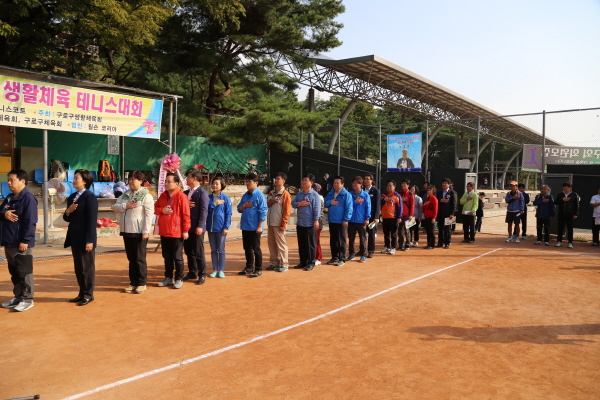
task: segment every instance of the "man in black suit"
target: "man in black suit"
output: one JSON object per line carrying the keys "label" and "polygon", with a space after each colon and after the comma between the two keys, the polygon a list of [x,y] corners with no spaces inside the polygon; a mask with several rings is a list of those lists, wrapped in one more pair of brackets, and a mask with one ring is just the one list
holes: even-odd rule
{"label": "man in black suit", "polygon": [[456,205],[456,199],[455,192],[450,189],[450,179],[445,177],[442,181],[442,189],[435,194],[438,200],[438,213],[437,217],[438,231],[438,243],[437,247],[443,247],[447,249],[449,248],[451,241],[451,225],[445,225],[445,218],[454,218],[454,216]]}
{"label": "man in black suit", "polygon": [[73,185],[77,192],[70,195],[67,201],[67,209],[62,218],[69,223],[64,248],[71,247],[75,272],[79,288],[78,296],[68,301],[83,306],[94,300],[95,272],[95,253],[97,234],[98,201],[93,192],[89,190],[93,183],[93,177],[90,171],[82,169],[77,169],[74,174]]}
{"label": "man in black suit", "polygon": [[380,200],[381,196],[380,192],[373,184],[373,174],[366,174],[363,180],[364,186],[364,190],[368,192],[371,202],[371,211],[369,221],[367,228],[368,243],[367,248],[368,252],[367,257],[372,258],[375,251],[375,236],[377,232],[377,225],[381,209],[381,204]]}
{"label": "man in black suit", "polygon": [[188,263],[188,273],[182,280],[198,279],[197,283],[201,284],[205,283],[206,275],[206,263],[204,247],[204,234],[206,230],[206,220],[208,213],[208,204],[209,200],[207,191],[200,186],[202,179],[200,170],[193,170],[187,173],[187,183],[190,188],[183,193],[188,196],[190,207],[190,211],[191,227],[189,231],[189,237],[184,242],[184,251],[187,257]]}

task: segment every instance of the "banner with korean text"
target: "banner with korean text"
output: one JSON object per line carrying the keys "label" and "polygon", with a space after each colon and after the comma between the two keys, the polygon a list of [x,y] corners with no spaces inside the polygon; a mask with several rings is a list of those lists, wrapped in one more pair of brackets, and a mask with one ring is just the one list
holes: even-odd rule
{"label": "banner with korean text", "polygon": [[[548,145],[545,148],[545,163],[552,165],[600,165],[600,148],[596,147],[572,147]],[[523,149],[522,164],[522,170],[527,171],[533,171],[542,172],[542,145],[524,145]]]}
{"label": "banner with korean text", "polygon": [[4,125],[42,129],[124,136],[159,139],[163,106],[163,101],[74,87],[60,85],[39,81],[24,79],[0,74],[0,125]]}
{"label": "banner with korean text", "polygon": [[422,133],[409,133],[411,134],[391,135],[387,135],[387,172],[421,172]]}

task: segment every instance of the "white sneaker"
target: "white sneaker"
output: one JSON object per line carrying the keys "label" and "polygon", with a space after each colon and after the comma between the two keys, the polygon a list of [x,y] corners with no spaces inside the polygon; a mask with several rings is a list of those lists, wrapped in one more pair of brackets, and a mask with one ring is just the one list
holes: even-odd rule
{"label": "white sneaker", "polygon": [[174,284],[173,285],[174,289],[178,289],[182,288],[183,284],[183,280],[176,280]]}
{"label": "white sneaker", "polygon": [[515,241],[516,243],[520,243],[520,241],[518,237],[515,237]]}
{"label": "white sneaker", "polygon": [[390,249],[386,247],[384,247],[382,251],[381,252],[381,253],[386,254],[388,254],[390,251]]}
{"label": "white sneaker", "polygon": [[509,243],[513,241],[513,237],[511,236],[509,236],[507,240],[505,241]]}
{"label": "white sneaker", "polygon": [[416,242],[413,242],[412,247],[418,247],[418,242],[414,241]]}
{"label": "white sneaker", "polygon": [[547,246],[550,246],[550,243],[549,242],[545,242],[546,247]]}
{"label": "white sneaker", "polygon": [[34,301],[32,300],[30,301],[21,301],[15,308],[14,306],[15,311],[23,312],[33,307],[34,307]]}
{"label": "white sneaker", "polygon": [[315,260],[314,263],[315,266],[318,266],[322,264],[322,262],[318,260]]}
{"label": "white sneaker", "polygon": [[394,255],[396,253],[396,249],[393,248],[389,250],[389,254],[392,255]]}
{"label": "white sneaker", "polygon": [[562,242],[558,242],[555,246],[556,247],[562,247]]}
{"label": "white sneaker", "polygon": [[573,248],[573,244],[572,243],[568,243],[567,247],[569,248]]}
{"label": "white sneaker", "polygon": [[165,277],[162,282],[158,283],[159,288],[160,287],[163,287],[174,284],[172,279],[173,278]]}

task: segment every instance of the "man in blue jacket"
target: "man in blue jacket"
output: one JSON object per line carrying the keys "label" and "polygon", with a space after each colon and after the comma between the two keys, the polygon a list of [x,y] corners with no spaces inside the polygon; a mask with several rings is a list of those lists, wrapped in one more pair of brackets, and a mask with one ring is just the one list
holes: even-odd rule
{"label": "man in blue jacket", "polygon": [[250,277],[257,277],[262,275],[262,254],[260,241],[263,230],[263,223],[266,219],[268,209],[266,196],[258,189],[258,176],[253,173],[246,175],[245,181],[248,191],[243,195],[237,208],[241,214],[241,225],[243,244],[246,260],[246,267],[237,274],[242,275],[246,275]]}
{"label": "man in blue jacket", "polygon": [[297,209],[297,222],[296,226],[297,234],[298,248],[300,259],[300,263],[293,268],[299,269],[303,268],[307,271],[311,271],[315,265],[314,261],[316,258],[316,237],[319,227],[319,222],[321,214],[321,201],[320,197],[316,191],[312,189],[315,177],[311,174],[308,174],[302,178],[301,189],[297,194],[292,202],[292,207]]}
{"label": "man in blue jacket", "polygon": [[[508,225],[508,238],[505,242],[512,242],[513,240],[517,243],[520,243],[519,236],[519,226],[521,217],[524,211],[524,194],[518,190],[518,184],[515,180],[510,183],[510,191],[506,194],[505,199],[506,203],[508,203],[507,208],[507,212],[505,221]],[[513,235],[513,222],[515,226]]]}
{"label": "man in blue jacket", "polygon": [[[381,195],[380,190],[373,185],[373,174],[366,174],[363,180],[364,186],[364,190],[368,192],[371,202],[371,209],[369,221],[369,225],[367,227],[367,231],[368,251],[367,258],[372,258],[375,251],[375,240],[378,229],[378,225],[377,225],[381,211],[381,206],[380,201]],[[372,229],[368,227],[372,225]]]}
{"label": "man in blue jacket", "polygon": [[[351,194],[353,201],[353,209],[352,216],[349,222],[348,228],[349,250],[349,261],[354,260],[358,256],[360,262],[366,262],[367,254],[366,241],[366,228],[369,223],[369,220],[371,216],[371,201],[368,193],[362,189],[363,178],[357,175],[352,182],[352,186],[353,190]],[[359,237],[359,253],[356,255],[354,248],[354,241],[357,233]]]}
{"label": "man in blue jacket", "polygon": [[206,261],[204,247],[204,240],[206,228],[206,220],[208,213],[208,205],[209,201],[207,191],[200,186],[202,180],[202,176],[200,170],[193,170],[188,173],[187,178],[187,183],[190,188],[183,193],[188,197],[190,208],[190,216],[191,224],[188,239],[184,240],[184,251],[187,257],[188,263],[188,273],[182,280],[198,279],[197,284],[204,284],[206,277]]}
{"label": "man in blue jacket", "polygon": [[[3,308],[13,308],[17,311],[26,311],[34,306],[34,281],[32,269],[32,249],[35,245],[35,232],[38,219],[37,206],[37,200],[31,192],[26,188],[27,180],[27,174],[23,169],[11,170],[8,174],[8,186],[12,193],[8,195],[0,206],[1,236],[0,244],[5,247],[5,253],[12,282],[14,286],[13,290],[14,298],[2,304]],[[18,266],[16,261],[17,255],[19,259]]]}
{"label": "man in blue jacket", "polygon": [[555,217],[555,206],[553,197],[550,194],[550,187],[544,184],[541,188],[541,193],[536,196],[533,204],[537,207],[536,212],[537,241],[533,244],[537,245],[541,245],[543,240],[546,246],[550,246],[549,239],[550,234],[549,227],[550,221]]}
{"label": "man in blue jacket", "polygon": [[347,228],[353,212],[353,204],[352,197],[348,191],[344,188],[344,178],[340,176],[335,176],[333,183],[333,189],[327,195],[325,199],[324,205],[328,210],[328,216],[330,231],[330,243],[332,258],[327,264],[341,266],[345,265],[346,244]]}

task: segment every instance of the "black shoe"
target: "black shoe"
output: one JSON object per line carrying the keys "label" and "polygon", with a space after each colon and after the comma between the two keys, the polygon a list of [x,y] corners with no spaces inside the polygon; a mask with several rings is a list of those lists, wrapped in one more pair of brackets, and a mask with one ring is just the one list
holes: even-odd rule
{"label": "black shoe", "polygon": [[469,244],[473,244],[474,242],[474,240],[472,240],[468,241]]}
{"label": "black shoe", "polygon": [[195,275],[191,275],[189,274],[184,277],[183,276],[183,281],[192,280],[198,279],[199,278]]}
{"label": "black shoe", "polygon": [[305,265],[303,264],[299,264],[293,267],[295,269],[301,269],[305,268]]}
{"label": "black shoe", "polygon": [[205,282],[205,278],[206,280],[205,276],[203,276],[199,278],[197,282],[198,285],[204,284]]}
{"label": "black shoe", "polygon": [[443,244],[439,244],[434,247],[441,248],[445,246]]}
{"label": "black shoe", "polygon": [[274,265],[270,265],[270,266],[265,269],[269,271],[274,271],[276,267]]}
{"label": "black shoe", "polygon": [[444,246],[444,249],[449,249],[450,248],[450,244],[448,244]]}
{"label": "black shoe", "polygon": [[73,303],[77,303],[81,302],[84,298],[80,296],[78,296],[74,298],[69,300],[69,302]]}
{"label": "black shoe", "polygon": [[333,258],[326,263],[329,265],[336,265],[338,263],[338,259],[334,258]]}
{"label": "black shoe", "polygon": [[461,243],[469,243],[469,241],[467,240],[462,240]]}
{"label": "black shoe", "polygon": [[249,278],[254,278],[258,277],[262,275],[262,270],[255,270],[254,273],[248,275]]}
{"label": "black shoe", "polygon": [[367,256],[367,258],[372,258],[374,257],[374,253],[373,252],[369,252]]}
{"label": "black shoe", "polygon": [[306,271],[310,271],[314,269],[315,265],[311,263],[312,264],[307,264],[307,266],[303,269]]}
{"label": "black shoe", "polygon": [[253,273],[253,270],[245,269],[244,269],[237,274],[239,275],[249,275]]}
{"label": "black shoe", "polygon": [[88,304],[95,299],[92,298],[90,299],[85,298],[81,300],[78,304],[78,306],[84,306]]}

